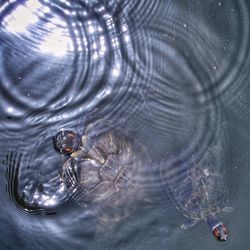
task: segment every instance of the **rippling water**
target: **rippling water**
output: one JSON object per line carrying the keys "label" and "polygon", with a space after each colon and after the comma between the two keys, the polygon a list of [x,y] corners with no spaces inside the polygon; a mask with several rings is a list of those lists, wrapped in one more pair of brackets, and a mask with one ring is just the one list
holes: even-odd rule
{"label": "rippling water", "polygon": [[[57,0],[50,1],[46,0],[7,1],[3,0],[0,4],[0,132],[1,137],[0,150],[1,163],[0,206],[1,249],[77,249],[222,249],[248,249],[249,215],[249,173],[248,169],[250,137],[248,131],[250,123],[249,112],[249,40],[250,6],[247,0],[198,1],[178,0],[135,0],[81,0],[77,1]],[[115,126],[122,127],[130,137],[143,146],[149,160],[145,167],[147,175],[142,178],[145,195],[130,215],[113,227],[99,228],[98,213],[87,207],[79,206],[72,196],[64,190],[59,174],[64,160],[54,150],[51,139],[60,129],[70,129],[82,134],[87,125],[99,118],[107,120]],[[160,176],[160,166],[166,169],[177,168],[184,171],[183,165],[187,166],[194,158],[198,161],[203,158],[208,149],[220,146],[217,162],[228,192],[228,206],[234,207],[231,213],[221,215],[230,230],[229,241],[221,244],[213,239],[205,222],[186,230],[181,230],[180,226],[185,220],[172,203],[166,192]]]}

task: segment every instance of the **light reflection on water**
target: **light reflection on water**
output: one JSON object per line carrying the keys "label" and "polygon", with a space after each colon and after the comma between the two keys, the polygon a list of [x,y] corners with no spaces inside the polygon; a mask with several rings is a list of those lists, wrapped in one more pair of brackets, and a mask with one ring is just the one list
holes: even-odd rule
{"label": "light reflection on water", "polygon": [[[248,215],[246,211],[249,201],[247,164],[249,156],[247,151],[250,140],[247,129],[249,124],[248,72],[249,58],[249,19],[250,7],[247,1],[169,1],[119,1],[82,0],[76,1],[55,0],[51,1],[36,0],[16,1],[0,1],[0,94],[1,174],[0,206],[3,212],[1,216],[1,248],[17,249],[20,245],[27,250],[33,248],[29,238],[39,237],[34,243],[37,247],[49,249],[61,248],[72,249],[79,247],[91,249],[199,249],[204,246],[208,249],[247,249]],[[123,126],[133,138],[143,144],[152,160],[151,181],[146,189],[149,201],[142,201],[138,209],[130,216],[106,233],[96,230],[97,219],[94,211],[78,206],[61,191],[57,176],[63,162],[52,147],[51,138],[59,129],[72,129],[81,133],[85,124],[86,115],[93,120],[95,116],[107,119],[115,125]],[[185,159],[202,158],[208,147],[219,144],[223,147],[221,158],[229,194],[229,205],[235,208],[233,212],[224,216],[230,231],[229,241],[224,246],[213,240],[204,222],[186,231],[178,230],[184,218],[178,213],[163,189],[159,173],[159,164],[173,165]],[[11,177],[5,177],[7,166],[15,166],[21,153],[23,158],[19,165],[19,188],[33,194],[33,199],[43,201],[38,212],[34,206],[35,216],[10,201],[7,179],[11,179],[15,185],[14,173],[10,171]],[[43,198],[39,196],[36,189],[40,183],[46,183]],[[56,209],[47,215],[43,208],[56,205]]]}

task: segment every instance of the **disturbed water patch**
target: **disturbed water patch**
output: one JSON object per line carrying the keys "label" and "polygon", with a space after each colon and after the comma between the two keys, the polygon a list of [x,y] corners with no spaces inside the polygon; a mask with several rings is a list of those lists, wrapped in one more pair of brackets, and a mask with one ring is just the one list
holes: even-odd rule
{"label": "disturbed water patch", "polygon": [[[248,182],[245,178],[248,141],[247,125],[249,124],[248,113],[249,15],[249,4],[245,1],[210,1],[206,3],[183,1],[83,1],[49,1],[28,0],[24,1],[2,1],[0,8],[0,57],[0,132],[2,140],[0,147],[0,155],[3,162],[1,170],[1,195],[3,203],[1,210],[6,205],[16,219],[16,224],[3,216],[0,220],[10,227],[23,224],[16,234],[17,241],[23,241],[29,249],[29,242],[21,237],[27,232],[42,230],[42,237],[47,239],[46,230],[56,235],[58,242],[51,244],[57,246],[64,242],[68,248],[75,242],[75,246],[90,246],[94,230],[91,210],[73,207],[73,201],[59,192],[60,182],[56,177],[62,166],[61,158],[54,153],[51,137],[63,129],[71,129],[81,134],[88,120],[93,121],[97,118],[106,118],[116,126],[121,124],[128,132],[129,136],[143,144],[152,160],[152,183],[146,177],[141,180],[158,201],[141,207],[142,213],[138,212],[127,220],[125,224],[120,224],[114,237],[112,247],[128,247],[154,246],[176,248],[173,242],[179,239],[178,247],[200,248],[197,242],[189,240],[195,236],[206,241],[203,227],[197,227],[187,232],[175,230],[183,220],[173,208],[167,195],[163,192],[159,169],[160,164],[164,163],[167,169],[172,166],[178,173],[179,168],[186,170],[194,158],[197,163],[202,159],[208,148],[221,143],[223,148],[218,165],[224,165],[226,180],[229,184],[229,193],[235,198],[242,182],[246,187]],[[65,205],[63,212],[46,217],[42,217],[50,203],[51,207]],[[97,237],[95,248],[110,247],[107,237]],[[23,206],[24,202],[31,204],[40,203],[40,208]],[[29,220],[29,208],[37,215],[32,218],[33,226]],[[235,133],[243,138],[241,142],[229,133]],[[26,192],[25,197],[21,192],[17,194],[17,186]],[[140,232],[142,224],[145,229],[145,235]],[[216,249],[216,245],[210,243],[209,247]],[[231,160],[230,155],[235,155],[235,160]],[[55,199],[46,199],[53,194]],[[8,179],[7,194],[5,188]],[[68,219],[71,214],[75,219]],[[156,229],[154,234],[150,228]]]}

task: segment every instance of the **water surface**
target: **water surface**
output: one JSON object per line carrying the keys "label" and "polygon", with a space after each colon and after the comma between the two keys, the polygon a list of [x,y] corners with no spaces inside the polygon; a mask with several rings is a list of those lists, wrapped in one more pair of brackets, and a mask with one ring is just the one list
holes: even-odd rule
{"label": "water surface", "polygon": [[[248,0],[196,1],[146,0],[140,1],[120,0],[104,1],[96,0],[60,1],[35,0],[17,1],[0,1],[0,133],[1,137],[0,150],[1,163],[0,206],[1,249],[106,249],[248,249],[249,215],[249,173],[248,169],[250,137],[247,132],[250,124],[249,115],[249,23],[250,7]],[[130,136],[144,146],[151,161],[144,166],[148,173],[148,179],[144,179],[143,186],[147,194],[130,216],[105,230],[98,229],[98,211],[78,205],[65,193],[58,177],[62,164],[62,159],[53,148],[51,137],[60,129],[72,129],[81,133],[86,125],[97,118],[107,119],[116,126],[122,126]],[[171,202],[162,184],[159,172],[160,166],[171,166],[194,159],[201,159],[208,148],[220,145],[219,166],[228,190],[228,206],[233,207],[233,212],[221,215],[231,232],[228,241],[221,244],[213,239],[206,224],[201,222],[188,230],[179,230],[184,219]]]}

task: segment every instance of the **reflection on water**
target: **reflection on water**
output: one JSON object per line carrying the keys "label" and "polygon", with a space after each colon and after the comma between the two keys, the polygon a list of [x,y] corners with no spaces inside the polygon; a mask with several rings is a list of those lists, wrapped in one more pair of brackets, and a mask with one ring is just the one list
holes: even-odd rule
{"label": "reflection on water", "polygon": [[[249,230],[247,209],[249,193],[248,167],[250,137],[248,136],[249,118],[248,78],[249,50],[249,22],[250,6],[247,0],[197,1],[178,1],[84,0],[73,1],[61,0],[22,0],[0,1],[0,127],[1,141],[0,146],[1,168],[0,203],[1,215],[1,248],[21,248],[30,249],[34,246],[50,249],[60,248],[73,249],[78,247],[90,249],[199,249],[204,246],[208,249],[248,249],[246,234]],[[97,117],[107,119],[115,126],[123,126],[131,138],[143,145],[152,161],[148,175],[143,181],[147,197],[125,221],[119,222],[112,234],[96,234],[95,226],[98,222],[91,211],[75,204],[63,190],[58,177],[62,166],[62,159],[54,150],[51,139],[60,129],[70,129],[82,134],[87,122],[93,122]],[[229,206],[235,208],[233,212],[224,216],[230,231],[230,239],[224,246],[213,240],[204,224],[199,224],[185,231],[180,230],[183,218],[172,204],[163,187],[159,172],[160,165],[174,166],[181,171],[183,161],[189,163],[194,158],[198,161],[203,158],[208,149],[219,144],[222,150],[218,157],[222,175],[229,194]],[[37,238],[32,245],[29,238]],[[48,212],[44,207],[51,207]]]}

